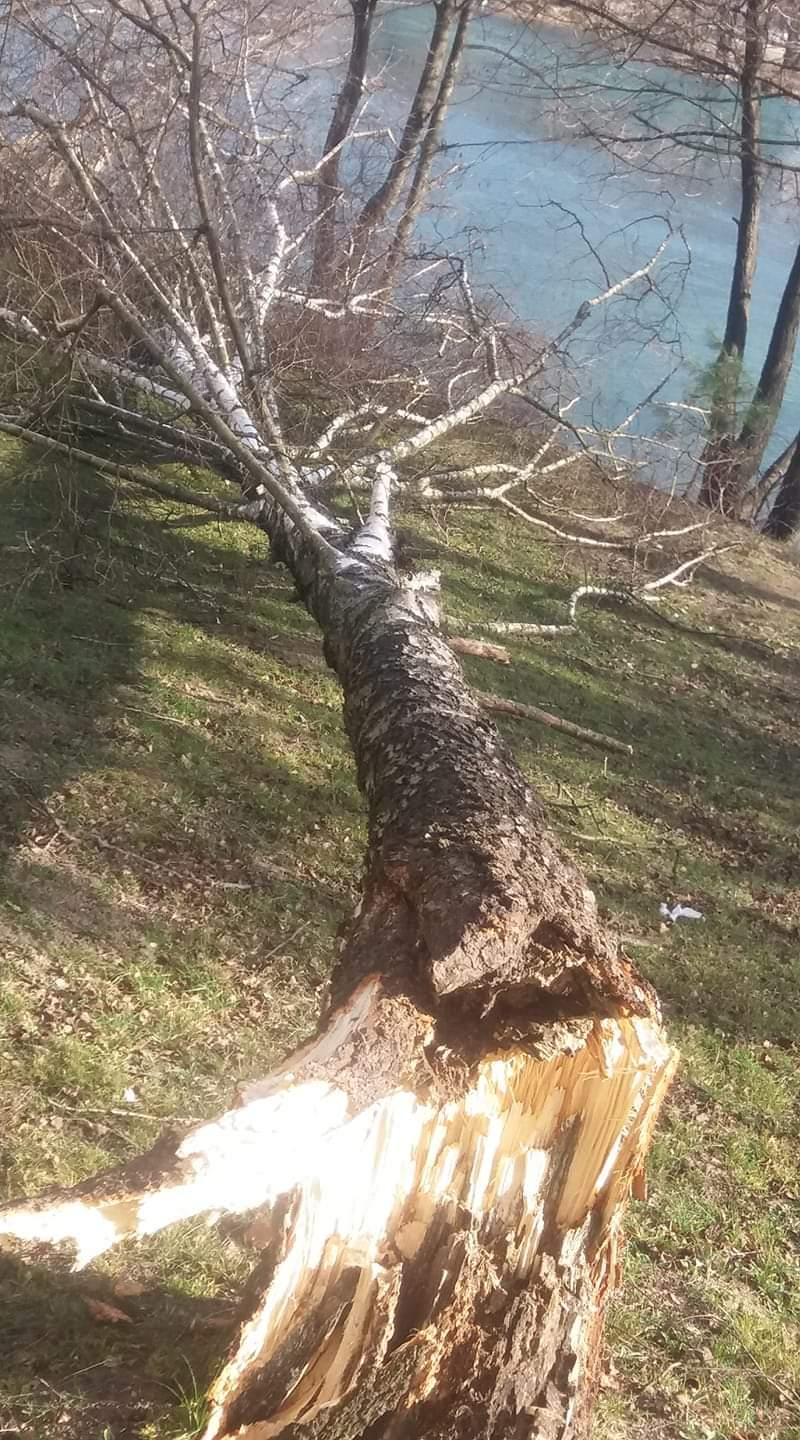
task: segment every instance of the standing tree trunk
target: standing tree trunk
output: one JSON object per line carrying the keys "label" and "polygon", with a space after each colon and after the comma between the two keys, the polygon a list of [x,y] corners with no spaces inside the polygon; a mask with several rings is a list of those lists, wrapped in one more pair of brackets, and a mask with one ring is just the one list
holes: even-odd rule
{"label": "standing tree trunk", "polygon": [[736,451],[731,470],[728,491],[728,507],[731,514],[747,493],[758,472],[780,411],[793,362],[800,323],[800,245],[798,247],[781,300],[766,357],[755,393],[736,443]]}
{"label": "standing tree trunk", "polygon": [[[787,31],[783,62],[783,68],[788,71],[797,72],[800,68],[800,18],[790,10],[786,15]],[[796,81],[796,75],[790,77]]]}
{"label": "standing tree trunk", "polygon": [[737,421],[737,392],[746,345],[753,283],[756,272],[761,193],[763,178],[759,148],[761,112],[760,75],[764,52],[765,31],[762,0],[748,0],[745,21],[746,29],[744,55],[740,79],[741,101],[740,152],[741,198],[736,249],[724,338],[714,367],[712,404],[710,420],[711,436],[702,456],[700,502],[713,509],[732,514],[730,488],[731,444]]}
{"label": "standing tree trunk", "polygon": [[752,509],[748,515],[752,523],[756,524],[763,510],[770,505],[779,486],[782,482],[788,467],[800,443],[800,435],[796,435],[767,468],[752,491]]}
{"label": "standing tree trunk", "polygon": [[463,54],[467,31],[474,8],[474,0],[464,0],[448,58],[427,128],[421,144],[410,189],[388,253],[383,283],[390,287],[395,280],[397,271],[404,257],[413,230],[427,196],[432,168],[445,119],[455,86]]}
{"label": "standing tree trunk", "polygon": [[312,272],[312,289],[318,293],[324,292],[328,286],[335,269],[337,207],[339,196],[339,175],[342,144],[347,138],[359,103],[363,95],[372,26],[377,0],[350,0],[353,16],[352,41],[346,77],[336,97],[333,113],[325,141],[323,155],[327,157],[320,168],[317,186],[317,211]]}
{"label": "standing tree trunk", "polygon": [[[800,528],[800,434],[791,443],[784,455],[789,454],[789,460],[774,503],[763,527],[764,533],[778,540],[788,540],[795,536]],[[777,470],[778,461],[774,468]]]}
{"label": "standing tree trunk", "polygon": [[425,61],[403,131],[385,179],[364,206],[357,222],[356,233],[359,238],[357,250],[363,250],[368,235],[384,222],[399,198],[412,164],[420,138],[426,130],[436,103],[448,53],[447,46],[449,31],[457,0],[436,0],[434,22]]}
{"label": "standing tree trunk", "polygon": [[145,1235],[193,1214],[257,1212],[251,1237],[264,1250],[229,1358],[213,1388],[206,1440],[329,1437],[571,1440],[586,1433],[599,1374],[604,1307],[615,1282],[622,1211],[641,1166],[675,1060],[663,1038],[655,997],[621,954],[578,870],[558,854],[543,822],[542,807],[470,691],[421,590],[404,588],[392,567],[321,551],[272,506],[264,521],[325,636],[326,654],[343,684],[345,720],[370,818],[364,889],[333,974],[333,1004],[314,1041],[263,1082],[245,1087],[238,1108],[118,1170],[0,1215],[0,1230],[30,1242],[72,1242],[81,1264],[127,1235]]}

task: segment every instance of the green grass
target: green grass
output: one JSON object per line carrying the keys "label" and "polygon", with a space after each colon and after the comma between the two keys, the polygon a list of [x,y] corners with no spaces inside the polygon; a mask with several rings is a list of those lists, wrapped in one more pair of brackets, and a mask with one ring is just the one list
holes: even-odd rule
{"label": "green grass", "polygon": [[[95,480],[8,444],[0,457],[3,622],[0,631],[0,1068],[5,1122],[0,1139],[0,1199],[75,1180],[150,1143],[161,1130],[215,1113],[241,1078],[262,1074],[313,1025],[338,926],[356,895],[365,827],[333,681],[322,668],[314,629],[256,533],[232,525],[170,530],[167,505],[123,502]],[[468,672],[481,687],[541,706],[634,743],[634,760],[611,758],[526,723],[504,727],[521,764],[546,795],[553,824],[587,869],[601,904],[661,993],[670,1030],[685,1055],[652,1155],[650,1202],[633,1208],[624,1288],[610,1315],[611,1353],[598,1423],[599,1436],[699,1440],[800,1440],[800,960],[800,845],[797,837],[800,575],[772,549],[755,544],[664,607],[679,627],[639,613],[586,608],[579,633],[512,646],[512,667],[472,661]],[[224,1348],[249,1262],[230,1235],[193,1224],[110,1256],[84,1275],[56,1274],[0,1255],[0,1425],[42,1440],[176,1440],[198,1430],[205,1382]],[[553,619],[584,575],[583,558],[496,514],[452,512],[404,517],[413,549],[442,570],[453,627],[483,618]],[[668,896],[695,901],[707,918],[663,933],[657,907]],[[507,439],[489,427],[461,446],[465,458],[485,458]],[[130,1322],[101,1323],[90,1315],[89,1298],[117,1304]],[[573,508],[609,507],[587,482]]]}

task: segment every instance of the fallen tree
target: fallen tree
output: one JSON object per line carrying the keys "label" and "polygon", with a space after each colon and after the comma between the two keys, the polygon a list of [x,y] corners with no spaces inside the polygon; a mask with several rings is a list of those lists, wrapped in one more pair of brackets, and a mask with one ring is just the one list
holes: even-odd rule
{"label": "fallen tree", "polygon": [[620,953],[618,941],[600,923],[591,891],[548,836],[540,805],[466,684],[423,590],[405,586],[391,565],[382,484],[376,487],[371,518],[349,547],[338,551],[303,516],[266,502],[262,516],[324,633],[327,656],[342,682],[346,722],[368,808],[370,837],[362,899],[334,968],[332,1002],[316,1040],[265,1081],[247,1087],[228,1114],[72,1190],[6,1209],[0,1232],[31,1243],[72,1244],[81,1265],[128,1235],[146,1235],[187,1216],[258,1212],[254,1238],[263,1251],[237,1341],[214,1387],[206,1436],[341,1435],[574,1436],[585,1431],[598,1378],[603,1312],[614,1283],[624,1202],[636,1182],[675,1059],[662,1034],[655,997]]}
{"label": "fallen tree", "polygon": [[[23,169],[33,179],[9,220],[17,253],[1,324],[21,377],[17,409],[3,423],[45,441],[53,388],[30,405],[31,356],[48,359],[67,445],[82,399],[111,420],[126,412],[165,447],[186,445],[237,489],[234,518],[260,526],[322,632],[326,660],[341,681],[346,726],[370,823],[361,898],[333,960],[330,993],[315,1038],[266,1079],[246,1086],[228,1113],[76,1187],[8,1205],[0,1215],[0,1234],[31,1246],[69,1245],[82,1265],[124,1238],[148,1235],[189,1216],[250,1215],[250,1239],[260,1252],[237,1335],[212,1392],[205,1437],[290,1437],[577,1437],[587,1430],[600,1373],[604,1307],[616,1281],[621,1225],[674,1064],[652,990],[626,959],[579,871],[556,848],[539,802],[465,678],[440,626],[434,580],[398,570],[390,515],[400,464],[528,384],[598,306],[648,283],[658,256],[582,304],[568,327],[522,367],[500,370],[493,346],[481,344],[487,367],[461,402],[416,413],[395,404],[385,433],[352,463],[352,480],[369,478],[369,512],[352,525],[321,498],[342,469],[325,458],[338,416],[308,445],[289,442],[277,377],[268,362],[272,307],[305,303],[285,268],[302,248],[278,209],[285,173],[264,202],[274,243],[260,270],[246,229],[248,181],[264,185],[264,150],[257,130],[232,159],[231,138],[243,121],[220,118],[227,53],[190,5],[113,6],[115,26],[95,45],[99,11],[83,16],[74,43],[48,27],[49,7],[22,6],[38,44],[73,76],[54,112],[17,93],[6,114],[5,184]],[[125,37],[146,45],[141,96],[124,87]],[[226,502],[167,481],[156,492],[220,515]],[[181,147],[191,156],[192,192],[182,197],[165,185]],[[375,387],[363,416],[373,438],[386,391]],[[116,466],[117,479],[147,488],[148,476]],[[32,277],[48,272],[51,282],[37,293]]]}

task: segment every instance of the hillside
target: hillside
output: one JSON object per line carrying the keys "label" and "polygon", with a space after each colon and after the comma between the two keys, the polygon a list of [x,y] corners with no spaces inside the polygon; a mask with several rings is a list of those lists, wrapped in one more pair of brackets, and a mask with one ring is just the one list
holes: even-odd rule
{"label": "hillside", "polygon": [[[0,925],[4,966],[0,1003],[0,1093],[5,1117],[0,1155],[0,1199],[79,1177],[219,1108],[240,1078],[259,1075],[312,1028],[336,929],[354,898],[364,837],[360,805],[337,698],[312,625],[256,531],[232,525],[175,526],[176,507],[115,496],[98,480],[8,443],[2,448],[0,690]],[[800,694],[800,573],[785,552],[735,530],[720,538],[739,543],[656,607],[583,607],[577,632],[509,643],[514,663],[465,662],[475,684],[632,743],[632,760],[603,754],[529,722],[502,725],[518,758],[547,801],[552,823],[587,870],[599,901],[662,996],[668,1024],[684,1055],[652,1159],[650,1200],[633,1208],[623,1290],[612,1315],[609,1366],[597,1434],[617,1440],[755,1440],[800,1437],[800,1020],[800,850],[796,777]],[[224,1348],[250,1261],[234,1235],[190,1228],[114,1254],[82,1275],[53,1275],[0,1255],[0,1333],[9,1349],[0,1378],[0,1433],[72,1440],[169,1440],[194,1433],[208,1367]],[[452,631],[482,619],[561,620],[573,586],[607,573],[626,580],[631,561],[559,542],[503,513],[442,509],[403,516],[407,553],[441,569]],[[638,490],[621,497],[588,475],[562,484],[568,510],[635,513],[656,503]],[[668,899],[692,903],[705,917],[664,928],[658,906]],[[690,534],[646,562],[665,570],[698,550]],[[471,448],[495,452],[499,434],[487,427]],[[688,523],[687,506],[675,505],[663,523]]]}

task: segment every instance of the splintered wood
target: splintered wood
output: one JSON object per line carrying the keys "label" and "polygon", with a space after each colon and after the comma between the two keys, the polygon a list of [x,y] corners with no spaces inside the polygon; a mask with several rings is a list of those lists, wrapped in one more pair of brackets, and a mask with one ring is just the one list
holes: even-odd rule
{"label": "splintered wood", "polygon": [[205,1439],[267,1440],[274,1436],[373,1435],[452,1434],[453,1407],[482,1406],[482,1421],[468,1433],[561,1436],[579,1433],[574,1399],[587,1391],[584,1374],[614,1272],[617,1231],[675,1063],[656,1022],[635,1017],[599,1018],[553,1027],[546,1052],[519,1048],[489,1054],[461,1074],[461,1085],[393,1086],[364,1104],[340,1078],[333,1056],[368,1041],[375,1004],[391,1007],[377,980],[369,980],[337,1014],[321,1037],[266,1082],[246,1088],[239,1107],[129,1167],[46,1204],[28,1205],[0,1216],[0,1231],[31,1241],[72,1241],[81,1264],[127,1234],[144,1235],[194,1213],[214,1216],[258,1210],[250,1232],[264,1253],[240,1334],[213,1388]]}

